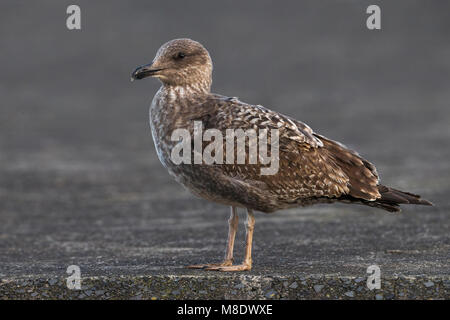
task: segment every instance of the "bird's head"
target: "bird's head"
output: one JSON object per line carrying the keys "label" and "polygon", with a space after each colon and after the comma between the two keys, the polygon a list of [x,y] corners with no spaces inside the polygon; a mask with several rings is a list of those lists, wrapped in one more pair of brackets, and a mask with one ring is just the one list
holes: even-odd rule
{"label": "bird's head", "polygon": [[212,62],[208,51],[199,43],[190,39],[176,39],[166,43],[160,47],[152,63],[138,67],[131,75],[132,79],[142,79],[148,77],[154,77],[159,79],[163,84],[175,86],[208,86],[208,91],[211,84],[212,68]]}

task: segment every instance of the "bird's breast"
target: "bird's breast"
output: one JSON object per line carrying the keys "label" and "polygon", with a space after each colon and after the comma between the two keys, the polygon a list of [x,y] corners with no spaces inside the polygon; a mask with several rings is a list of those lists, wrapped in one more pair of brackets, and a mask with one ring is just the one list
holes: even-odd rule
{"label": "bird's breast", "polygon": [[164,109],[164,101],[160,101],[162,100],[156,96],[155,96],[150,107],[149,114],[150,125],[153,139],[156,151],[159,159],[162,164],[167,168],[170,166],[170,156],[173,142],[171,141],[170,122],[171,122],[170,115],[167,114],[167,110]]}
{"label": "bird's breast", "polygon": [[174,170],[176,166],[171,159],[172,149],[180,142],[176,139],[172,140],[172,135],[176,129],[186,129],[191,131],[193,126],[193,122],[189,113],[195,103],[192,99],[187,99],[184,95],[185,91],[181,92],[164,89],[160,89],[152,101],[149,112],[150,125],[155,146],[159,159],[164,166],[170,171]]}

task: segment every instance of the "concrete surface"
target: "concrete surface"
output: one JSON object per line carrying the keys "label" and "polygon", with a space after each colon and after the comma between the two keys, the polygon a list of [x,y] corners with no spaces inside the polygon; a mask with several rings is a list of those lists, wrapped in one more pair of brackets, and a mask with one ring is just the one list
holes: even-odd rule
{"label": "concrete surface", "polygon": [[[449,299],[450,195],[450,80],[449,5],[438,1],[413,1],[379,2],[383,13],[382,31],[364,29],[366,1],[281,2],[277,7],[264,0],[240,6],[197,2],[188,5],[138,1],[132,5],[110,1],[79,1],[83,16],[82,31],[65,30],[65,9],[70,1],[29,3],[9,0],[3,3],[0,17],[3,60],[0,87],[0,299],[96,298],[170,299],[174,298],[315,299]],[[235,274],[185,270],[183,265],[221,260],[226,243],[228,208],[194,198],[171,179],[157,160],[147,123],[147,107],[159,84],[152,80],[130,84],[129,75],[135,66],[151,61],[159,45],[172,38],[187,36],[202,42],[209,48],[215,64],[213,90],[272,108],[306,122],[318,132],[349,145],[376,164],[384,184],[417,193],[435,203],[435,207],[405,207],[400,215],[360,206],[324,205],[279,212],[273,215],[256,214],[253,271]],[[82,291],[68,290],[65,285],[66,268],[73,264],[81,267]],[[382,289],[371,291],[366,288],[366,267],[375,264],[381,267]],[[236,248],[237,261],[243,257],[243,213]]]}

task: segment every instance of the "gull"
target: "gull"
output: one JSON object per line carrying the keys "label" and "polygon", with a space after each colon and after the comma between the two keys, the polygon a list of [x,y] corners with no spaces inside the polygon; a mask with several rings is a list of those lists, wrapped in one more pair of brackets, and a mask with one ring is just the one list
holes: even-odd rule
{"label": "gull", "polygon": [[[153,98],[149,111],[151,131],[158,157],[171,176],[195,195],[205,199],[231,207],[228,236],[224,262],[191,265],[187,268],[223,271],[243,271],[252,269],[252,241],[255,222],[254,210],[269,213],[283,209],[320,203],[340,202],[370,206],[393,212],[400,212],[400,204],[433,205],[417,195],[382,185],[375,167],[356,152],[339,143],[316,133],[307,125],[293,118],[257,105],[245,103],[236,98],[211,93],[212,73],[213,66],[209,52],[198,42],[188,39],[175,39],[162,45],[151,63],[137,68],[132,73],[132,80],[150,77],[159,79],[162,85]],[[262,164],[214,163],[176,163],[172,158],[172,152],[179,142],[172,139],[173,130],[184,129],[192,136],[196,135],[194,122],[200,122],[203,130],[216,129],[225,134],[228,129],[278,129],[278,171],[270,175],[261,175]],[[237,208],[247,209],[245,257],[241,264],[233,264],[233,251],[238,222]],[[271,138],[268,143],[273,144],[276,140]]]}

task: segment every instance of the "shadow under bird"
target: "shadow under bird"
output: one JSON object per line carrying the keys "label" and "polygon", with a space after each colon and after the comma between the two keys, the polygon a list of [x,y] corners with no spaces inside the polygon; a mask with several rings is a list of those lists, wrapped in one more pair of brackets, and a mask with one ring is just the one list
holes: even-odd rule
{"label": "shadow under bird", "polygon": [[[304,123],[261,106],[244,103],[235,98],[210,93],[212,78],[212,61],[208,52],[200,43],[189,39],[177,39],[168,42],[159,49],[152,63],[137,68],[132,74],[132,80],[150,77],[158,78],[162,83],[150,106],[150,124],[153,138],[159,159],[173,177],[194,194],[205,199],[231,206],[231,212],[225,260],[220,263],[193,265],[188,267],[208,270],[231,271],[251,270],[252,265],[251,250],[255,221],[253,210],[269,213],[282,209],[319,203],[342,202],[360,204],[383,209],[392,212],[400,211],[399,204],[433,205],[417,195],[381,185],[375,166],[356,153],[341,144],[316,133]],[[279,133],[278,148],[278,171],[271,175],[261,175],[261,164],[205,164],[185,163],[175,164],[171,157],[172,150],[180,141],[172,141],[171,137],[174,130],[184,128],[194,137],[194,121],[201,121],[202,129],[216,129],[221,131],[224,137],[227,129],[277,129]],[[245,258],[241,264],[233,265],[233,250],[238,221],[237,211],[239,207],[247,209]]]}

